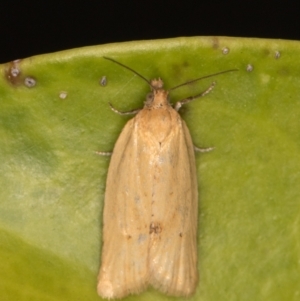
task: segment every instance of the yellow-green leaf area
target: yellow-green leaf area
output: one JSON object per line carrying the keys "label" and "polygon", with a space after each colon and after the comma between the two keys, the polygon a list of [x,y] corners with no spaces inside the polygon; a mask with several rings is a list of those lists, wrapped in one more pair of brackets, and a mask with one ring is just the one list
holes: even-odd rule
{"label": "yellow-green leaf area", "polygon": [[[108,102],[119,110],[126,111],[142,107],[149,89],[148,85],[133,73],[103,58],[107,56],[122,62],[149,79],[161,77],[167,89],[198,77],[234,68],[239,70],[203,80],[172,91],[170,96],[173,103],[187,97],[198,94],[206,89],[215,81],[216,85],[211,93],[183,107],[180,111],[189,128],[195,145],[199,147],[214,147],[213,152],[196,154],[199,189],[199,283],[196,294],[188,300],[213,301],[217,300],[244,301],[265,301],[300,300],[300,188],[300,96],[300,43],[295,41],[210,37],[193,37],[161,40],[120,43],[81,48],[37,56],[1,65],[0,90],[0,134],[1,140],[0,191],[0,292],[2,300],[100,300],[96,293],[96,280],[100,262],[102,217],[106,175],[110,158],[97,155],[96,151],[111,151],[122,128],[131,117],[119,116],[110,110]],[[179,299],[166,296],[151,289],[138,296],[129,296],[127,300],[160,300]],[[104,76],[107,82],[106,86],[100,83]]]}

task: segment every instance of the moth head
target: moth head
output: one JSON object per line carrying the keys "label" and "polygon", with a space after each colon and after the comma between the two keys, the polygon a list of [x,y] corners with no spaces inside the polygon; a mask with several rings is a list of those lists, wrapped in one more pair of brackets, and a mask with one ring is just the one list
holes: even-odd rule
{"label": "moth head", "polygon": [[162,89],[164,84],[162,80],[159,77],[158,79],[154,79],[150,81],[150,85],[152,88],[152,90],[155,90]]}
{"label": "moth head", "polygon": [[152,108],[159,108],[167,106],[169,106],[169,92],[163,89],[163,82],[159,77],[158,79],[154,79],[150,81],[151,91],[152,92],[148,93],[146,99],[144,103],[145,107]]}

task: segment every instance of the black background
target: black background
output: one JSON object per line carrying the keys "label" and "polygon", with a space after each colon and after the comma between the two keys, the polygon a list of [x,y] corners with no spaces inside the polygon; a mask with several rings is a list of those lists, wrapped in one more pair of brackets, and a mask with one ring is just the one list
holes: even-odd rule
{"label": "black background", "polygon": [[0,4],[0,34],[1,40],[0,63],[29,56],[85,46],[115,42],[138,40],[168,38],[182,36],[225,36],[271,38],[300,40],[300,0],[261,1],[249,0],[232,1],[228,0],[190,1],[179,0],[167,1],[124,0],[70,1],[66,0],[54,1],[41,0],[37,1],[11,0]]}

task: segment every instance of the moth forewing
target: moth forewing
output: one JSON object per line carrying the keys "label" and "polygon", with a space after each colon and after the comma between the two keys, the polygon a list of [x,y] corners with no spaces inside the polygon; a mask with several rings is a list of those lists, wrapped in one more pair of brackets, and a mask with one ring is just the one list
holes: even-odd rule
{"label": "moth forewing", "polygon": [[197,236],[198,196],[195,163],[195,159],[191,137],[184,121],[179,120],[176,131],[174,128],[176,133],[168,145],[160,154],[161,158],[164,158],[163,168],[155,175],[157,179],[156,183],[157,201],[152,206],[152,212],[153,216],[152,223],[156,225],[157,231],[152,233],[149,259],[150,257],[151,284],[156,288],[170,295],[179,296],[188,296],[194,293],[197,283],[198,278],[197,265]]}
{"label": "moth forewing", "polygon": [[[149,182],[142,183],[143,179],[139,176],[141,163],[143,159],[141,145],[135,143],[138,139],[138,135],[134,119],[132,119],[125,126],[114,148],[108,172],[106,189],[105,194],[105,201],[103,219],[103,244],[101,261],[101,265],[99,273],[97,290],[99,295],[105,298],[121,298],[129,294],[137,293],[143,290],[148,284],[148,262],[147,255],[149,247],[149,226],[150,220],[145,199],[140,198],[150,187]],[[132,189],[133,185],[136,189]]]}

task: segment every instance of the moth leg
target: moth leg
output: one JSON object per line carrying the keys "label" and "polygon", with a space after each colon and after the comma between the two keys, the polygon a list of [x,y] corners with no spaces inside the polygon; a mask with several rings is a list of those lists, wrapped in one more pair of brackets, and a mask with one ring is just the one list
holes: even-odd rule
{"label": "moth leg", "polygon": [[120,115],[131,115],[136,114],[142,109],[135,109],[130,111],[124,112],[122,112],[113,107],[111,103],[109,103],[109,105],[112,111]]}
{"label": "moth leg", "polygon": [[[113,107],[111,103],[109,103],[109,105],[112,111],[120,115],[130,115],[138,113],[140,110],[141,109],[137,109],[126,112],[122,112]],[[111,156],[112,154],[112,152],[108,152],[96,151],[95,153],[102,156]]]}
{"label": "moth leg", "polygon": [[215,147],[200,148],[195,146],[194,147],[195,152],[202,152],[200,153],[210,152],[210,151],[214,150]]}
{"label": "moth leg", "polygon": [[97,155],[106,156],[111,156],[112,154],[112,152],[107,152],[97,151],[95,152]]}
{"label": "moth leg", "polygon": [[196,99],[204,96],[211,92],[214,87],[216,83],[217,82],[212,82],[212,84],[203,92],[197,95],[193,96],[191,96],[185,99],[180,101],[175,104],[175,110],[178,111],[183,105],[188,103]]}

